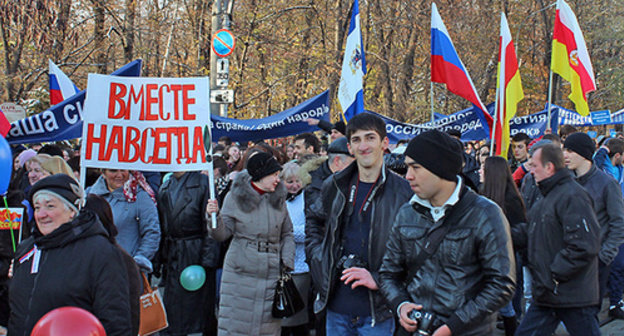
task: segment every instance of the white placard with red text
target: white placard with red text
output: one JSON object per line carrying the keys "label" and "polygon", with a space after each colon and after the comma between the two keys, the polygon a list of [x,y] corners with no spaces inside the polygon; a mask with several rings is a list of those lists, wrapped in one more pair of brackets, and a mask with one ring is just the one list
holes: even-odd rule
{"label": "white placard with red text", "polygon": [[83,116],[82,161],[86,167],[140,170],[145,171],[189,171],[206,169],[206,153],[203,140],[203,128],[210,123],[209,83],[208,77],[179,78],[121,77],[95,74],[89,74],[87,92]]}

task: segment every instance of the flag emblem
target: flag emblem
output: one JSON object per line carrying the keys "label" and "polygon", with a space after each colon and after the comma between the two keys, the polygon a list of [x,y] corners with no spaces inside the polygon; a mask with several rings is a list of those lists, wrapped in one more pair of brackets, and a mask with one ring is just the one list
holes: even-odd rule
{"label": "flag emblem", "polygon": [[576,66],[580,65],[579,64],[578,52],[577,50],[573,50],[570,54],[570,61],[571,65]]}
{"label": "flag emblem", "polygon": [[349,64],[353,75],[355,75],[358,69],[361,69],[362,65],[362,59],[361,46],[358,44],[354,50],[350,61]]}

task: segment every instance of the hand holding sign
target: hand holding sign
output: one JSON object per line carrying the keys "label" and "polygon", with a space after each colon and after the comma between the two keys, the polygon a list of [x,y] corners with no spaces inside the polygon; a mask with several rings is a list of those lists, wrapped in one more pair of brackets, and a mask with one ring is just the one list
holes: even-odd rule
{"label": "hand holding sign", "polygon": [[217,201],[211,199],[210,201],[209,199],[206,208],[206,213],[210,215],[215,214],[219,211],[217,210],[219,210]]}
{"label": "hand holding sign", "polygon": [[[206,154],[206,161],[208,166],[208,170],[210,195],[209,206],[211,201],[216,203],[215,187],[214,178],[214,168],[212,158],[212,149],[211,134],[210,129],[206,124],[203,131],[203,138],[204,146]],[[212,228],[215,229],[217,225],[217,221],[216,214],[217,210],[210,213],[212,222]]]}

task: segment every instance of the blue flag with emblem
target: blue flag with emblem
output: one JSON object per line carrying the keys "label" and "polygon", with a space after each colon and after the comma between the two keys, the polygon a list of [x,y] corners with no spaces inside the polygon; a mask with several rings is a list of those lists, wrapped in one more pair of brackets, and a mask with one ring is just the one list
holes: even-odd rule
{"label": "blue flag with emblem", "polygon": [[351,19],[346,43],[340,81],[338,91],[338,98],[342,111],[342,116],[345,122],[348,122],[353,116],[364,111],[363,90],[363,78],[366,73],[366,64],[362,41],[358,0],[354,0]]}

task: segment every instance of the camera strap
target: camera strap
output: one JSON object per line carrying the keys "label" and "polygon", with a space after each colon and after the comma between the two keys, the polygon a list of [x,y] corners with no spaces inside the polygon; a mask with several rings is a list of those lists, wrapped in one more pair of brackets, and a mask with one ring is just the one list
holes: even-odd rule
{"label": "camera strap", "polygon": [[406,282],[409,283],[424,264],[428,258],[432,256],[436,252],[451,226],[453,226],[458,219],[462,217],[468,208],[467,206],[462,206],[465,204],[471,204],[478,196],[473,192],[465,192],[463,196],[457,204],[451,208],[449,214],[443,219],[444,223],[428,233],[425,238],[421,250],[410,267],[406,278]]}

